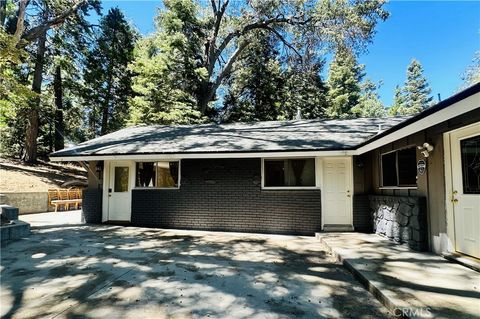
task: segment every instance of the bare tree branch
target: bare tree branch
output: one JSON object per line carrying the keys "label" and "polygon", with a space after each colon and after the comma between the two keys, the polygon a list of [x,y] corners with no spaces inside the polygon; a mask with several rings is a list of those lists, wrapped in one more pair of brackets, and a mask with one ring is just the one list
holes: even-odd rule
{"label": "bare tree branch", "polygon": [[225,49],[233,39],[238,38],[244,35],[253,30],[260,29],[266,29],[273,24],[282,24],[303,25],[309,22],[311,19],[302,20],[302,16],[296,16],[286,17],[283,15],[277,15],[276,17],[270,18],[265,20],[259,21],[249,24],[245,26],[240,30],[235,31],[228,34],[224,39],[218,48],[214,53],[214,61],[218,59],[218,57]]}
{"label": "bare tree branch", "polygon": [[304,58],[302,56],[295,47],[284,38],[278,31],[273,28],[269,27],[265,28],[277,36],[282,43],[296,53],[300,59]]}
{"label": "bare tree branch", "polygon": [[239,44],[237,48],[228,61],[224,67],[218,74],[214,82],[212,87],[213,89],[212,91],[216,92],[216,91],[225,77],[229,75],[234,64],[240,55],[249,43],[246,41],[244,41]]}
{"label": "bare tree branch", "polygon": [[23,34],[22,39],[29,43],[33,41],[53,26],[63,23],[68,17],[76,12],[80,7],[88,2],[88,0],[79,0],[68,9],[56,16],[51,19],[46,21],[39,25],[32,28]]}
{"label": "bare tree branch", "polygon": [[216,5],[215,0],[211,0],[212,9],[215,15],[217,14],[217,9]]}
{"label": "bare tree branch", "polygon": [[[214,10],[215,16],[214,30],[212,37],[209,41],[206,52],[208,64],[207,69],[209,75],[212,75],[214,70],[215,64],[218,58],[215,53],[216,53],[216,44],[218,35],[223,17],[227,7],[229,3],[229,0],[226,0],[217,11],[216,6]],[[212,1],[212,5],[215,5],[213,0]],[[220,7],[220,1],[219,4]]]}

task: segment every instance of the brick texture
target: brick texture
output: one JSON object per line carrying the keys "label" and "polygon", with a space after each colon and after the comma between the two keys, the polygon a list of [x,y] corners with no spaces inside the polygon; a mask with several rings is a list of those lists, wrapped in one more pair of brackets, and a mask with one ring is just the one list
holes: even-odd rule
{"label": "brick texture", "polygon": [[83,191],[82,210],[82,219],[87,223],[101,223],[102,219],[102,189],[88,188]]}
{"label": "brick texture", "polygon": [[224,159],[216,160],[210,159],[198,160],[182,160],[181,169],[181,189],[136,189],[132,191],[132,224],[138,226],[188,229],[234,231],[245,232],[312,235],[321,228],[321,209],[320,190],[287,190],[277,191],[261,189],[261,159]]}
{"label": "brick texture", "polygon": [[354,230],[359,232],[370,233],[373,231],[373,222],[371,216],[370,203],[368,195],[354,195],[353,200],[353,222]]}

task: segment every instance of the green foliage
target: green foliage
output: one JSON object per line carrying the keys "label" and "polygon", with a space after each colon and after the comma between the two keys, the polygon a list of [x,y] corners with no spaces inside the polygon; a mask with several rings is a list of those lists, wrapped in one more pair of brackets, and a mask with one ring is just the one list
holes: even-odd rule
{"label": "green foliage", "polygon": [[433,97],[430,96],[431,90],[427,80],[423,73],[423,69],[421,65],[417,60],[413,59],[409,66],[407,68],[407,76],[405,84],[403,88],[397,85],[395,91],[393,104],[388,111],[390,115],[394,116],[401,115],[409,115],[419,113],[432,105]]}
{"label": "green foliage", "polygon": [[407,69],[407,77],[403,91],[403,102],[396,111],[396,114],[403,115],[415,114],[420,112],[431,106],[433,98],[430,96],[431,90],[426,78],[423,74],[423,69],[421,65],[417,60],[413,59]]}
{"label": "green foliage", "polygon": [[8,34],[0,28],[0,134],[2,138],[0,140],[0,153],[13,156],[18,155],[22,148],[24,136],[24,128],[26,123],[24,114],[30,102],[35,96],[27,84],[19,66],[27,56],[27,52],[22,49],[15,48],[16,43],[12,36]]}
{"label": "green foliage", "polygon": [[134,59],[129,68],[134,74],[132,88],[136,95],[130,100],[130,107],[129,124],[183,124],[198,123],[206,120],[196,108],[196,102],[195,95],[206,72],[202,67],[198,67],[194,57],[201,51],[203,22],[198,19],[198,7],[192,0],[167,0],[165,4],[166,10],[161,12],[157,20],[157,31],[154,35],[139,40],[134,51]]}
{"label": "green foliage", "polygon": [[473,60],[472,58],[472,62],[467,68],[463,74],[461,78],[463,82],[460,88],[460,90],[465,89],[477,83],[480,83],[480,51],[476,51]]}
{"label": "green foliage", "polygon": [[351,111],[356,117],[373,117],[378,118],[387,116],[386,110],[384,106],[379,97],[378,90],[381,84],[376,84],[369,79],[366,79],[361,85],[362,90],[362,94],[357,105],[352,108]]}
{"label": "green foliage", "polygon": [[[28,141],[27,160],[35,161],[37,142],[40,151],[46,153],[52,150],[55,130],[65,134],[67,141],[79,141],[116,130],[128,124],[189,124],[221,119],[225,121],[250,121],[295,119],[298,109],[304,119],[325,117],[382,116],[383,107],[379,101],[376,85],[367,81],[362,84],[363,66],[357,64],[355,55],[371,41],[377,22],[389,16],[383,9],[384,0],[358,1],[292,1],[288,0],[199,2],[194,0],[166,0],[156,19],[155,34],[138,39],[119,9],[112,9],[100,21],[100,27],[93,32],[87,17],[91,9],[99,13],[100,1],[92,0],[75,6],[68,0],[31,1],[27,3],[24,32],[20,33],[20,44],[12,38],[20,10],[19,2],[8,0],[0,13],[2,28],[0,35],[0,125],[3,149],[20,154]],[[325,55],[336,51],[326,86],[321,77]],[[46,29],[46,51],[40,52],[37,40],[45,34]],[[39,95],[32,93],[32,86],[37,91]],[[64,15],[57,22],[48,23]]]}
{"label": "green foliage", "polygon": [[128,116],[128,101],[133,95],[131,84],[132,73],[128,68],[129,63],[133,60],[134,43],[136,36],[123,14],[117,7],[109,10],[108,14],[101,19],[100,24],[99,34],[93,46],[87,53],[85,67],[83,76],[84,82],[83,100],[88,114],[89,132],[90,137],[101,135],[120,129],[125,126],[125,120]]}
{"label": "green foliage", "polygon": [[297,112],[299,109],[302,119],[315,119],[324,117],[327,106],[327,88],[321,77],[322,63],[315,62],[311,65],[294,65],[285,71],[286,85],[284,90],[285,100],[282,110],[281,119],[291,120],[296,118]]}
{"label": "green foliage", "polygon": [[340,118],[349,117],[353,115],[352,109],[359,103],[361,95],[361,81],[364,76],[364,65],[359,65],[354,54],[350,51],[346,50],[339,50],[336,53],[331,63],[327,82],[329,90],[328,93],[328,97],[329,105],[326,110],[326,116],[333,118]]}
{"label": "green foliage", "polygon": [[395,88],[393,105],[388,109],[388,111],[389,115],[394,116],[400,115],[399,111],[403,106],[405,102],[405,98],[402,89],[398,84]]}
{"label": "green foliage", "polygon": [[223,109],[223,122],[240,122],[277,120],[282,112],[284,85],[285,81],[282,72],[279,60],[279,53],[275,47],[277,43],[272,35],[264,32],[260,32],[252,36],[251,45],[245,50],[237,63],[237,69],[229,83],[229,90],[225,98]]}

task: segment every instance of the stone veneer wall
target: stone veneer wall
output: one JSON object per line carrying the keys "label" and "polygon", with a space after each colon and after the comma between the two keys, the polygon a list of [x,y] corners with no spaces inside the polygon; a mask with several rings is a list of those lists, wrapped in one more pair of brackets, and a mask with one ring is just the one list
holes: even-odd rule
{"label": "stone veneer wall", "polygon": [[414,250],[423,251],[428,250],[428,234],[426,210],[426,199],[422,197],[388,196],[373,195],[369,197],[373,223],[373,228],[375,233],[386,237],[396,242],[407,245]]}

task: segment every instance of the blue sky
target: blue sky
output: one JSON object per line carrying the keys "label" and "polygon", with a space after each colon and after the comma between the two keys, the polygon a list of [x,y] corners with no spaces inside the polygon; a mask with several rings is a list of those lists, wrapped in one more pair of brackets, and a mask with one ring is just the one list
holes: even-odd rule
{"label": "blue sky", "polygon": [[[392,1],[385,6],[391,14],[388,20],[379,24],[373,42],[369,45],[367,53],[361,55],[359,60],[366,66],[367,77],[376,82],[383,80],[383,85],[380,89],[380,94],[383,102],[387,105],[391,104],[395,85],[405,82],[406,67],[414,57],[421,62],[432,88],[432,94],[436,99],[439,92],[443,100],[456,92],[461,83],[461,75],[470,63],[476,50],[480,50],[480,1]],[[127,18],[141,33],[146,34],[154,31],[153,19],[162,2],[158,1],[103,1],[104,13],[111,7],[117,6],[124,11]]]}

